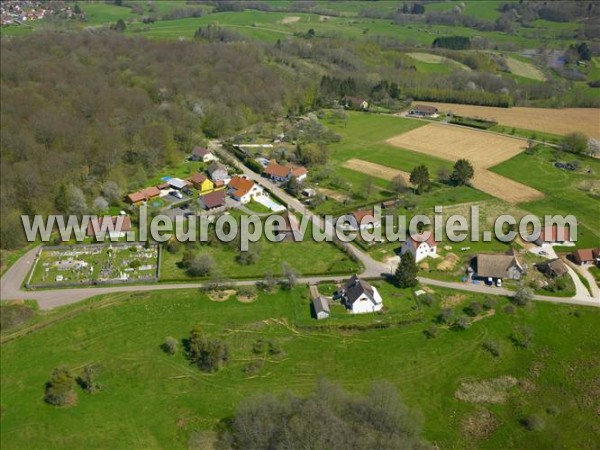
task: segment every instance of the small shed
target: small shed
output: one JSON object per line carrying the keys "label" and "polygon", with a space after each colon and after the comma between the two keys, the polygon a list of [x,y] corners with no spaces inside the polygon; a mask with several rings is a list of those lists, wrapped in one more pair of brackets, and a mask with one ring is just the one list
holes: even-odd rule
{"label": "small shed", "polygon": [[330,310],[328,301],[324,296],[319,295],[312,300],[314,310],[317,320],[327,319],[330,315]]}

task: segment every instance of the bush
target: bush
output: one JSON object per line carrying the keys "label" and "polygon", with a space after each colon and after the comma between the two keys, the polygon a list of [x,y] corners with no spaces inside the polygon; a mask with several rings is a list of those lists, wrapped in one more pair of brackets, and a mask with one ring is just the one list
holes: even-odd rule
{"label": "bush", "polygon": [[44,399],[46,403],[56,406],[71,406],[76,404],[77,400],[77,394],[74,389],[75,385],[75,379],[67,368],[63,367],[54,369],[50,381],[46,382]]}
{"label": "bush", "polygon": [[254,297],[257,293],[257,288],[253,285],[250,285],[246,286],[240,286],[236,288],[237,294],[238,296],[245,297]]}
{"label": "bush", "polygon": [[474,317],[481,313],[482,309],[483,309],[480,303],[476,302],[471,302],[465,309],[465,313],[472,317]]}
{"label": "bush", "polygon": [[512,301],[515,305],[524,307],[530,303],[533,298],[533,290],[529,288],[525,287],[520,287],[512,298]]}
{"label": "bush", "polygon": [[517,347],[525,348],[529,348],[531,344],[533,337],[533,331],[530,327],[518,326],[512,331],[510,338]]}
{"label": "bush", "polygon": [[84,368],[81,374],[77,379],[77,383],[85,392],[93,394],[101,390],[100,384],[96,382],[96,377],[99,370],[97,366],[93,365],[89,365]]}
{"label": "bush", "polygon": [[483,303],[483,308],[487,310],[491,310],[492,309],[496,306],[496,302],[494,299],[490,298],[486,298]]}
{"label": "bush", "polygon": [[506,307],[505,305],[504,312],[507,314],[514,314],[516,312],[516,308],[512,305],[507,305]]}
{"label": "bush", "polygon": [[422,304],[424,304],[429,307],[431,307],[435,301],[435,296],[431,294],[425,294],[418,297],[418,298]]}
{"label": "bush", "polygon": [[521,422],[525,429],[532,431],[542,431],[545,427],[545,423],[543,419],[539,415],[535,414],[531,414],[523,418]]}
{"label": "bush", "polygon": [[432,339],[436,337],[438,332],[438,328],[434,325],[433,325],[423,331],[425,335],[428,339]]}
{"label": "bush", "polygon": [[438,316],[437,318],[440,323],[449,324],[452,322],[454,316],[454,312],[453,310],[448,308],[444,308]]}
{"label": "bush", "polygon": [[495,357],[500,357],[502,354],[502,348],[500,342],[496,341],[486,341],[482,344],[483,348]]}
{"label": "bush", "polygon": [[466,316],[462,316],[458,318],[454,324],[454,329],[464,330],[470,327],[471,323],[470,319]]}
{"label": "bush", "polygon": [[178,348],[178,344],[179,344],[178,340],[173,337],[169,336],[170,337],[165,338],[165,342],[163,343],[161,347],[165,353],[166,353],[172,356],[176,354]]}

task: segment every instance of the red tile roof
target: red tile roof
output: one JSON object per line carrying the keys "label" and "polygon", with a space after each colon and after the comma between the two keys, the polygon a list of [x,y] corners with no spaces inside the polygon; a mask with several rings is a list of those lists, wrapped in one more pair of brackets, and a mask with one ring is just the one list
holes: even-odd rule
{"label": "red tile roof", "polygon": [[197,172],[193,174],[190,180],[193,184],[200,184],[205,181],[208,177],[205,174]]}
{"label": "red tile roof", "polygon": [[[97,230],[99,234],[114,232],[125,232],[131,230],[131,220],[129,216],[115,216],[111,217],[107,216],[103,216],[98,218],[92,218],[88,223],[86,235],[89,236],[95,236]],[[110,224],[112,221],[112,227]]]}
{"label": "red tile roof", "polygon": [[416,234],[409,237],[413,244],[416,250],[423,242],[427,243],[431,247],[436,247],[437,245],[432,232],[424,232],[426,233]]}
{"label": "red tile roof", "polygon": [[254,186],[254,182],[248,179],[238,176],[234,176],[231,180],[228,186],[235,191],[234,192],[233,195],[239,198],[248,193]]}
{"label": "red tile roof", "polygon": [[201,200],[205,206],[209,209],[219,207],[225,205],[225,190],[218,190],[204,195],[200,197]]}
{"label": "red tile roof", "polygon": [[198,156],[202,157],[210,153],[210,152],[207,148],[199,147],[195,147],[192,152],[192,154]]}

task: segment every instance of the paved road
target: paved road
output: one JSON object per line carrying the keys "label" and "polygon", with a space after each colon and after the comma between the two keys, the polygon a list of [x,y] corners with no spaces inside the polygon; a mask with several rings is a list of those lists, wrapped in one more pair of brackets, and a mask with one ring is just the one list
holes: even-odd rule
{"label": "paved road", "polygon": [[[128,292],[199,288],[207,285],[207,283],[194,283],[131,285],[44,290],[40,291],[26,291],[21,288],[35,260],[39,247],[28,252],[9,268],[0,280],[0,298],[4,300],[25,299],[36,300],[41,309],[49,309],[74,303],[95,296],[118,292]],[[238,166],[244,173],[249,178],[257,182],[285,201],[291,209],[309,217],[316,226],[323,227],[321,218],[314,215],[300,202],[266,179],[251,171],[240,163]],[[499,296],[511,296],[514,292],[501,288],[466,283],[448,282],[419,277],[419,281],[423,284],[464,291]],[[390,267],[382,262],[373,260],[370,256],[348,243],[343,243],[344,247],[350,252],[362,263],[365,269],[360,276],[367,278],[381,278],[390,273]],[[533,299],[543,301],[600,307],[600,298],[562,298],[536,295]],[[312,284],[321,281],[339,281],[344,277],[338,276],[299,277],[298,282],[304,284]],[[257,280],[232,281],[232,285],[248,285],[255,284]],[[325,232],[333,234],[333,228],[328,227]],[[223,148],[217,151],[224,152]]]}

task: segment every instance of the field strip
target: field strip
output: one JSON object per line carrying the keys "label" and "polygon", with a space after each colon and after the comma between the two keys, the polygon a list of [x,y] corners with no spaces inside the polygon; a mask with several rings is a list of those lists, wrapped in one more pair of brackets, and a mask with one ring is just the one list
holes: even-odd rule
{"label": "field strip", "polygon": [[475,188],[507,202],[512,204],[536,200],[544,197],[543,193],[535,189],[485,169],[475,168],[475,173],[472,184]]}
{"label": "field strip", "polygon": [[600,108],[576,108],[554,109],[520,107],[506,108],[444,103],[432,102],[417,102],[421,104],[435,106],[443,112],[451,111],[455,114],[472,117],[478,117],[497,121],[499,124],[519,128],[562,135],[574,132],[581,132],[593,138],[600,139]]}
{"label": "field strip", "polygon": [[406,172],[375,163],[370,162],[358,159],[350,159],[342,165],[345,168],[370,175],[374,177],[390,181],[394,179],[396,176],[401,175],[407,184],[409,182],[410,174]]}
{"label": "field strip", "polygon": [[414,129],[406,133],[390,138],[386,142],[394,146],[427,154],[451,161],[455,161],[461,158],[465,158],[471,161],[478,168],[489,168],[515,156],[524,150],[525,144],[523,140],[465,128],[451,127],[441,124],[433,123],[422,127]]}
{"label": "field strip", "polygon": [[520,61],[520,60],[510,57],[505,57],[506,62],[510,71],[515,75],[523,77],[540,81],[545,81],[546,79],[545,75],[536,67],[532,63]]}
{"label": "field strip", "polygon": [[455,60],[435,54],[418,52],[407,53],[407,55],[416,60],[424,63],[433,64],[439,64],[448,63],[455,66],[467,71],[471,71],[471,68]]}

